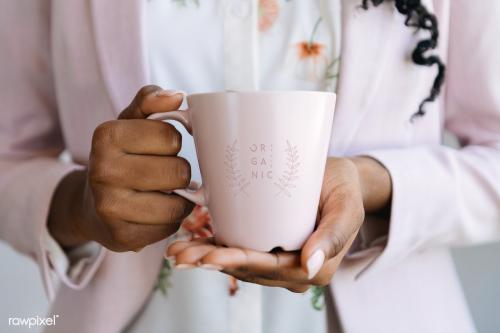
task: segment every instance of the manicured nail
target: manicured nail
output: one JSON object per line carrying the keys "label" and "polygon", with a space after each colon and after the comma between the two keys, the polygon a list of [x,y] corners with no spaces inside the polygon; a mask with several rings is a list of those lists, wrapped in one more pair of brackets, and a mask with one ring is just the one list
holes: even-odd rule
{"label": "manicured nail", "polygon": [[173,96],[178,94],[182,94],[184,96],[188,95],[186,93],[186,92],[179,90],[157,90],[154,95],[157,97],[168,97]]}
{"label": "manicured nail", "polygon": [[179,264],[175,265],[175,268],[181,270],[191,269],[196,267],[195,265],[189,264]]}
{"label": "manicured nail", "polygon": [[219,265],[209,264],[202,264],[200,267],[204,269],[211,270],[220,271],[224,269],[225,268]]}
{"label": "manicured nail", "polygon": [[309,258],[307,261],[307,266],[308,278],[309,280],[313,278],[319,271],[323,265],[325,259],[325,255],[323,251],[321,250],[316,250]]}

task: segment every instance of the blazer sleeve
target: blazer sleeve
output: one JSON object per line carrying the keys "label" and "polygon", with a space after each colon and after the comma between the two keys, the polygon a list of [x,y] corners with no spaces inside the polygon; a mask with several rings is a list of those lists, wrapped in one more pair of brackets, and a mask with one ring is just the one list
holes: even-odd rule
{"label": "blazer sleeve", "polygon": [[86,258],[86,267],[82,269],[81,264],[77,265],[79,274],[74,274],[70,266],[66,271],[53,269],[62,265],[54,265],[54,259],[61,263],[61,252],[48,235],[46,223],[53,193],[62,178],[81,166],[63,162],[58,158],[64,148],[64,144],[59,123],[52,76],[50,45],[50,0],[0,0],[0,42],[2,46],[0,56],[0,237],[20,252],[32,258],[39,264],[45,289],[50,299],[54,296],[56,277],[64,274],[62,281],[71,281],[74,288],[81,288],[88,280],[99,260],[90,260]]}
{"label": "blazer sleeve", "polygon": [[424,145],[406,148],[372,151],[367,154],[381,162],[389,171],[392,178],[393,194],[389,232],[386,247],[367,269],[371,272],[396,264],[412,253],[435,247],[450,246],[462,246],[499,240],[500,236],[500,44],[497,39],[500,34],[500,1],[486,0],[480,3],[467,0],[454,0],[450,2],[450,35],[449,39],[445,99],[446,110],[445,127],[457,136],[462,145],[459,149],[438,145],[434,146]]}

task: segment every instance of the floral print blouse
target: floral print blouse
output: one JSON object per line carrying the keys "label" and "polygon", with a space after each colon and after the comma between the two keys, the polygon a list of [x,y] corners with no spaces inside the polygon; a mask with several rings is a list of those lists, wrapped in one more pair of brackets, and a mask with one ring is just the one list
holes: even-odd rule
{"label": "floral print blouse", "polygon": [[[181,89],[189,93],[226,90],[309,90],[336,91],[340,60],[340,0],[145,0],[146,25],[145,29],[151,82],[169,89]],[[165,260],[157,282],[155,292],[143,312],[129,328],[129,332],[178,332],[305,332],[323,332],[325,328],[324,312],[317,311],[319,294],[317,290],[305,296],[239,282],[219,272],[207,272],[197,269],[190,271],[172,270],[173,264]],[[169,242],[213,236],[210,214],[205,207],[196,207]],[[183,147],[180,154],[191,161],[193,180],[201,180],[192,139],[183,128],[174,123],[183,136]],[[203,297],[186,308],[195,312],[190,318],[190,313],[176,314],[177,308],[171,308],[173,303],[183,303],[199,290],[203,295],[226,289],[205,299],[212,306],[202,307]],[[222,319],[217,323],[210,322],[213,316]],[[215,274],[218,282],[210,282]]]}

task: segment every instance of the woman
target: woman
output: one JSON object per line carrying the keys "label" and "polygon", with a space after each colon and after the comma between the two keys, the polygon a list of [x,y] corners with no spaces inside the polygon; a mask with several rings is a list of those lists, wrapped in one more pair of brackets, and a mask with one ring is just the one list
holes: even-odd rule
{"label": "woman", "polygon": [[[38,261],[49,297],[55,297],[51,311],[59,316],[53,331],[92,332],[208,332],[319,332],[324,330],[323,314],[310,308],[308,298],[287,291],[303,292],[312,285],[330,285],[326,312],[333,332],[474,331],[447,247],[500,239],[500,115],[499,20],[500,4],[493,0],[476,3],[469,1],[259,1],[213,1],[104,1],[20,0],[2,2],[0,21],[3,48],[0,54],[2,109],[0,183],[2,221],[0,235],[14,247]],[[170,125],[144,119],[151,114],[179,109],[184,94],[149,84],[193,92],[231,89],[337,90],[338,100],[316,230],[299,253],[259,253],[248,250],[215,247],[210,239],[178,240],[166,250],[178,269],[199,267],[219,270],[242,281],[228,293],[226,275],[201,269],[174,271],[166,297],[153,289],[159,278],[171,273],[161,268],[166,238],[178,230],[179,222],[192,210],[192,204],[177,196],[157,193],[186,186],[190,178],[199,179],[193,143],[183,134],[181,155],[190,161],[176,156],[181,147],[179,132]],[[198,208],[174,237],[211,236],[207,214]],[[464,146],[459,150],[440,145],[444,128],[453,132]],[[57,157],[65,149],[72,161],[64,164]],[[445,62],[448,83],[440,95]],[[56,278],[63,282],[57,292],[53,289]]]}

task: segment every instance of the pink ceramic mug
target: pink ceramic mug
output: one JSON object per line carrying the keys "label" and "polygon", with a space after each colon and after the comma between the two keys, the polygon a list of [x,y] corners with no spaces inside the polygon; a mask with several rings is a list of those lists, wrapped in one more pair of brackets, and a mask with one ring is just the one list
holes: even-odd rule
{"label": "pink ceramic mug", "polygon": [[175,111],[156,115],[154,119],[180,121],[194,137],[203,183],[199,190],[176,190],[175,192],[200,205],[207,206],[212,217],[215,235],[218,242],[225,245],[265,251],[278,247],[288,250],[299,250],[314,228],[330,137],[336,97],[335,93],[302,91],[271,92],[222,92],[191,95],[187,97],[189,110]]}

